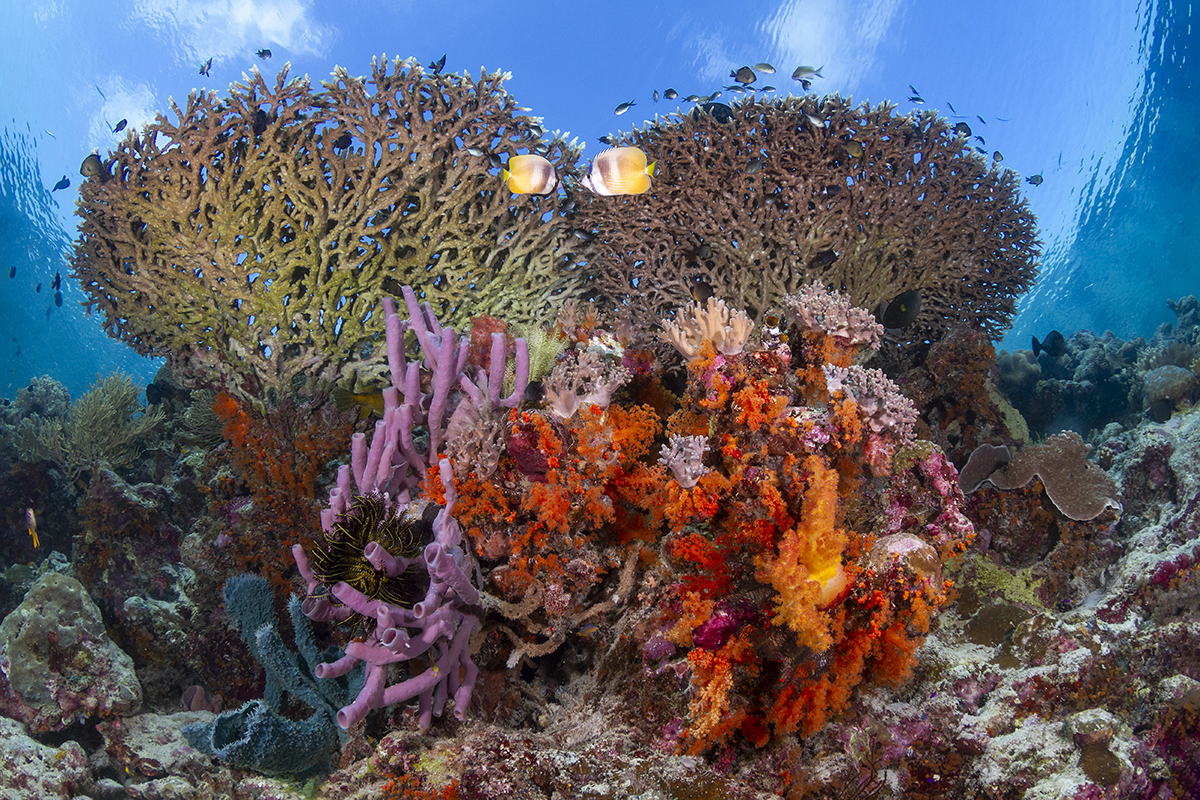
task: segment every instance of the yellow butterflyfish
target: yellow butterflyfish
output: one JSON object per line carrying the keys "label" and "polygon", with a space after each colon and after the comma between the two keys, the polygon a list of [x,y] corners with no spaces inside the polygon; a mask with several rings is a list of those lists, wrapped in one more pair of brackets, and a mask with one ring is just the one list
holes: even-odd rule
{"label": "yellow butterflyfish", "polygon": [[641,194],[649,190],[657,162],[647,165],[647,156],[639,147],[613,147],[600,153],[593,162],[588,174],[581,183],[595,194],[606,196],[633,194]]}
{"label": "yellow butterflyfish", "polygon": [[515,194],[548,195],[556,189],[559,182],[554,165],[544,157],[536,155],[517,155],[509,158],[506,166],[502,171],[502,182]]}

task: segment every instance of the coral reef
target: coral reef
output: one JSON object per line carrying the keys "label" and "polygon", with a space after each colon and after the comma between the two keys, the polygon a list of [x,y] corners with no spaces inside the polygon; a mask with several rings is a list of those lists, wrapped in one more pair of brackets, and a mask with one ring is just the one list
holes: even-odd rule
{"label": "coral reef", "polygon": [[1090,331],[1078,331],[1067,337],[1061,354],[1023,350],[999,353],[998,387],[1026,419],[1032,432],[1047,435],[1069,427],[1085,436],[1099,435],[1110,422],[1132,426],[1141,414],[1157,422],[1165,422],[1174,413],[1191,407],[1197,399],[1196,371],[1200,364],[1200,323],[1197,312],[1200,302],[1191,295],[1166,303],[1177,314],[1177,325],[1162,324],[1149,342],[1139,337],[1124,342],[1109,331],[1098,337]]}
{"label": "coral reef", "polygon": [[89,719],[136,712],[142,701],[142,688],[135,673],[132,659],[117,647],[108,636],[99,610],[77,580],[51,571],[40,578],[27,593],[24,602],[0,622],[0,712],[27,725],[36,732],[57,731],[83,724]]}
{"label": "coral reef", "polygon": [[660,166],[649,193],[631,198],[592,198],[580,206],[577,225],[596,233],[593,266],[599,287],[616,305],[627,305],[634,314],[661,317],[687,302],[700,285],[761,323],[785,294],[794,294],[810,281],[844,290],[856,306],[871,309],[905,291],[920,290],[923,307],[915,323],[890,342],[906,351],[941,336],[953,322],[965,322],[997,338],[1014,312],[1015,301],[1033,282],[1038,251],[1032,215],[1018,195],[1016,174],[987,167],[948,121],[926,111],[900,116],[890,104],[853,106],[844,98],[807,96],[739,102],[717,114],[701,110],[613,137],[613,144],[640,146]]}
{"label": "coral reef", "polygon": [[163,420],[163,412],[156,408],[144,408],[137,402],[141,391],[127,375],[113,373],[94,384],[88,392],[71,404],[66,415],[56,414],[49,408],[47,417],[34,413],[22,418],[11,435],[19,458],[29,462],[46,461],[52,462],[66,473],[70,480],[75,480],[83,471],[93,471],[103,466],[117,468],[129,466],[137,456],[139,441],[150,434]]}
{"label": "coral reef", "polygon": [[370,352],[382,333],[382,315],[372,312],[388,289],[418,279],[441,318],[461,323],[485,311],[519,323],[539,318],[567,298],[582,295],[582,279],[571,265],[576,242],[556,198],[516,197],[502,189],[496,171],[499,154],[538,150],[569,172],[578,158],[579,149],[555,136],[545,140],[537,118],[520,115],[498,72],[474,78],[425,71],[414,61],[376,59],[369,78],[359,79],[340,69],[319,91],[283,70],[271,86],[256,70],[222,99],[210,92],[190,95],[185,106],[130,135],[104,163],[110,178],[87,180],[80,192],[81,231],[73,259],[74,272],[89,296],[88,307],[102,312],[107,330],[142,353],[168,357],[177,379],[189,385],[228,382],[224,389],[247,399],[307,378],[322,387],[361,367],[360,381],[372,380]]}
{"label": "coral reef", "polygon": [[1024,419],[997,387],[996,354],[991,342],[984,332],[963,326],[953,326],[943,338],[931,344],[925,359],[919,364],[896,375],[896,381],[917,406],[929,438],[940,446],[960,469],[975,450],[985,445],[1023,444],[1029,440],[1029,429]]}
{"label": "coral reef", "polygon": [[212,400],[212,411],[221,421],[225,446],[211,451],[205,470],[212,473],[206,487],[210,502],[222,508],[214,523],[223,561],[228,562],[232,572],[251,572],[268,578],[278,593],[290,593],[293,564],[289,545],[299,535],[301,543],[311,544],[311,520],[318,515],[323,504],[321,494],[332,477],[330,465],[344,450],[344,444],[356,428],[352,411],[340,412],[321,394],[307,398],[289,393],[263,405],[242,401],[223,391]]}
{"label": "coral reef", "polygon": [[[546,152],[573,192],[578,152],[517,111],[496,74],[473,79],[379,61],[369,82],[340,73],[325,89],[252,75],[224,100],[205,94],[126,142],[84,190],[77,267],[114,332],[174,362],[147,389],[157,434],[110,467],[90,455],[74,481],[62,479],[67,457],[21,461],[31,425],[69,424],[69,397],[46,378],[0,406],[0,522],[9,564],[1,576],[0,669],[1,791],[20,796],[279,798],[858,798],[1187,797],[1200,795],[1200,413],[1195,409],[1200,302],[1186,296],[1150,342],[1076,332],[1048,351],[995,354],[991,342],[1034,273],[1032,224],[1009,173],[989,170],[939,118],[812,97],[716,106],[624,136],[661,160],[652,190],[639,198],[510,197],[493,174],[505,153]],[[867,310],[911,287],[922,293],[922,313],[900,338]],[[309,381],[343,380],[362,413],[340,412]],[[623,308],[574,302],[600,287]],[[27,508],[42,520],[42,547],[27,536]],[[584,288],[578,255],[598,277]]]}
{"label": "coral reef", "polygon": [[[563,315],[559,362],[615,385],[565,418],[529,388],[525,347],[492,322],[461,338],[406,292],[407,321],[389,313],[391,332],[426,339],[417,360],[393,347],[394,385],[374,437],[351,435],[351,462],[336,480],[321,531],[310,540],[310,608],[323,604],[346,625],[314,627],[367,660],[395,659],[383,637],[416,651],[431,639],[437,667],[423,655],[393,666],[377,694],[338,683],[338,698],[322,700],[331,772],[306,784],[233,770],[186,746],[181,726],[216,726],[209,712],[109,716],[97,727],[68,725],[63,746],[9,763],[21,781],[68,781],[75,794],[160,796],[200,789],[213,797],[516,798],[534,795],[708,797],[1186,797],[1200,789],[1194,764],[1200,727],[1200,664],[1191,645],[1200,623],[1200,416],[1183,402],[1168,421],[1106,426],[1089,452],[1076,435],[1023,449],[1070,457],[1018,489],[981,484],[963,502],[955,469],[928,434],[965,456],[971,442],[1004,440],[1004,420],[982,405],[970,417],[967,396],[987,396],[988,366],[970,364],[979,342],[953,333],[933,365],[904,379],[935,391],[918,421],[893,384],[861,365],[874,322],[838,312],[847,299],[815,290],[786,301],[784,319],[755,329],[740,353],[724,355],[702,340],[677,396],[662,389],[662,364],[594,313]],[[232,478],[229,442],[208,453],[163,454],[191,437],[179,414],[166,422],[171,439],[144,452],[124,477],[103,469],[90,481],[78,542],[118,641],[134,642],[136,671],[164,708],[194,683],[220,692],[232,706],[266,693],[235,634],[213,614],[209,585],[237,564],[230,549],[280,550],[285,530],[258,540],[256,477]],[[267,684],[329,692],[300,665],[339,662],[304,634],[303,658],[283,647],[266,584],[257,580],[271,657],[255,637],[252,651],[281,669]],[[1116,483],[1097,496],[1125,508],[1076,521],[1060,510],[1049,484],[1102,468]],[[423,548],[435,540],[461,525],[460,590],[431,579]],[[462,613],[435,633],[413,620],[419,602]],[[969,489],[1000,467],[991,444],[961,479]],[[235,402],[226,419],[262,434],[268,427]],[[342,735],[333,718],[357,699],[366,714]],[[309,703],[284,703],[291,725],[312,717]],[[261,699],[233,722],[264,722]],[[414,700],[385,707],[389,683]],[[313,492],[330,485],[322,468],[312,471]],[[291,433],[262,446],[279,457]],[[158,660],[167,648],[178,653],[176,666]],[[366,496],[388,512],[367,514]],[[309,624],[293,603],[294,628]],[[447,715],[434,716],[443,687]]]}

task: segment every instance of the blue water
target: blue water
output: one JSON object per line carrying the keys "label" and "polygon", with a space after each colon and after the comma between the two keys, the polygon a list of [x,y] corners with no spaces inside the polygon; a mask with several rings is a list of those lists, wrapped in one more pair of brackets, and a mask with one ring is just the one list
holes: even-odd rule
{"label": "blue water", "polygon": [[[49,374],[65,385],[73,397],[78,397],[98,376],[122,370],[142,383],[150,382],[159,363],[139,356],[126,346],[105,336],[99,325],[99,317],[89,317],[81,306],[85,294],[70,280],[69,262],[72,240],[60,217],[62,208],[55,196],[44,186],[38,156],[38,140],[26,126],[9,125],[0,136],[0,283],[0,317],[3,321],[0,349],[0,396],[12,397],[34,377]],[[61,307],[55,304],[53,284],[56,273],[61,274]]]}
{"label": "blue water", "polygon": [[1086,188],[1074,210],[1075,226],[1059,231],[1042,231],[1050,245],[1044,257],[1042,278],[1021,304],[1021,312],[1004,344],[1028,348],[1031,334],[1041,337],[1052,328],[1067,333],[1078,329],[1111,330],[1122,338],[1149,337],[1159,324],[1175,322],[1164,300],[1200,293],[1200,123],[1200,65],[1192,4],[1163,2],[1143,11],[1139,56],[1145,61],[1140,93],[1131,98],[1131,114],[1120,149],[1082,172]]}
{"label": "blue water", "polygon": [[[1200,91],[1192,5],[1164,0],[1071,0],[1050,4],[1028,0],[960,4],[927,0],[779,0],[736,11],[727,3],[673,0],[640,9],[635,19],[609,4],[583,3],[564,16],[548,3],[511,18],[497,16],[493,6],[463,1],[450,17],[433,5],[382,9],[366,2],[319,8],[304,0],[252,4],[251,18],[233,17],[206,3],[139,2],[104,4],[76,0],[42,8],[11,3],[0,10],[0,261],[0,395],[11,397],[34,376],[51,373],[77,397],[100,374],[122,369],[146,383],[159,367],[110,339],[79,305],[84,295],[68,278],[79,160],[92,148],[108,150],[121,138],[110,130],[117,118],[146,123],[199,85],[219,91],[253,67],[271,76],[289,60],[294,74],[322,81],[338,63],[361,75],[379,52],[433,58],[446,51],[451,71],[512,70],[509,89],[554,128],[574,131],[595,155],[597,135],[639,124],[672,108],[652,103],[651,87],[703,93],[720,87],[729,68],[766,59],[780,64],[780,89],[795,88],[786,73],[796,63],[824,64],[826,78],[813,91],[838,92],[863,102],[895,101],[904,112],[911,83],[943,114],[953,105],[1021,177],[1043,174],[1042,186],[1021,185],[1040,221],[1044,251],[1041,281],[1022,299],[1019,316],[1002,347],[1028,347],[1030,336],[1082,328],[1148,338],[1159,324],[1174,320],[1165,301],[1200,290],[1200,244],[1195,219],[1199,203]],[[195,64],[206,53],[216,56],[211,80],[198,77]],[[63,306],[55,306],[49,285],[57,271],[63,275]],[[630,115],[613,117],[612,107],[636,96],[638,104]],[[48,191],[64,173],[73,182],[69,190]],[[260,63],[253,51],[273,47],[275,60]]]}

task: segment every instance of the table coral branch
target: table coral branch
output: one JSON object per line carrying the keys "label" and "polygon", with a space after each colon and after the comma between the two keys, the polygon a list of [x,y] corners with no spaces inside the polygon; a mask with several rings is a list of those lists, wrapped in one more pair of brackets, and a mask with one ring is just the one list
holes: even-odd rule
{"label": "table coral branch", "polygon": [[579,160],[580,146],[544,132],[505,90],[501,72],[471,76],[426,72],[414,60],[374,60],[369,77],[357,79],[341,68],[320,88],[283,70],[273,82],[255,71],[223,96],[201,91],[126,138],[104,162],[109,178],[87,180],[80,189],[80,230],[72,267],[109,332],[143,353],[171,358],[176,377],[194,383],[216,383],[224,376],[232,393],[255,398],[268,388],[286,389],[297,375],[328,384],[353,371],[360,383],[372,382],[381,370],[369,356],[386,322],[375,310],[390,285],[440,275],[426,286],[423,298],[443,321],[460,326],[479,313],[502,315],[511,322],[545,321],[565,299],[585,294],[584,273],[566,267],[585,243],[572,236],[561,196],[518,197],[503,189],[493,172],[488,154],[529,152],[538,147],[565,172]]}
{"label": "table coral branch", "polygon": [[636,145],[666,170],[656,175],[651,191],[634,198],[592,198],[580,209],[577,226],[603,232],[595,241],[598,251],[590,261],[599,287],[612,302],[642,319],[660,318],[690,299],[697,286],[712,287],[720,297],[760,322],[773,312],[782,297],[813,281],[845,291],[856,306],[869,310],[909,289],[921,292],[921,313],[901,337],[888,336],[894,345],[914,353],[957,321],[966,321],[997,339],[1015,312],[1017,298],[1034,283],[1039,248],[1034,217],[1019,192],[1019,176],[978,156],[954,130],[954,123],[931,112],[898,113],[893,104],[855,105],[847,98],[810,96],[737,101],[718,114],[701,110],[669,120],[658,120],[616,137],[613,145]]}

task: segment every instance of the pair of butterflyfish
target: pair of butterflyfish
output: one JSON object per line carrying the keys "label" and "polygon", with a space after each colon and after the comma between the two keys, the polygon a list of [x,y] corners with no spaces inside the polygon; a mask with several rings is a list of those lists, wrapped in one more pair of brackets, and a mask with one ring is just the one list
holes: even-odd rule
{"label": "pair of butterflyfish", "polygon": [[[614,147],[606,150],[597,156],[582,182],[584,186],[595,194],[607,196],[645,193],[649,188],[657,163],[647,163],[646,154],[638,147]],[[559,181],[553,164],[543,157],[535,155],[518,155],[510,158],[506,167],[502,172],[502,180],[514,194],[549,195],[558,187]]]}

